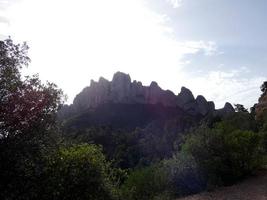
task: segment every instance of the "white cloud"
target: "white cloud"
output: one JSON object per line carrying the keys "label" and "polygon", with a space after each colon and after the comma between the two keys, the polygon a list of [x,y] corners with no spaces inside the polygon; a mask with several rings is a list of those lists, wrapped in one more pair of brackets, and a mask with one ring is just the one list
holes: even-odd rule
{"label": "white cloud", "polygon": [[166,0],[167,2],[171,4],[174,8],[178,8],[181,4],[182,0]]}
{"label": "white cloud", "polygon": [[218,51],[218,48],[216,42],[212,41],[204,41],[200,40],[202,41],[187,41],[183,44],[189,48],[194,49],[198,52],[199,51],[203,51],[206,56],[210,56],[218,54],[220,54],[222,53]]}
{"label": "white cloud", "polygon": [[5,8],[9,3],[7,0],[0,0],[0,10]]}
{"label": "white cloud", "polygon": [[[127,1],[123,0],[94,0],[90,1],[84,0],[42,0],[38,1],[34,0],[20,0],[6,11],[10,22],[10,26],[6,27],[5,33],[20,41],[27,40],[30,46],[30,56],[32,59],[32,64],[25,73],[40,73],[40,77],[45,80],[49,80],[58,84],[69,96],[70,102],[75,95],[84,87],[89,84],[91,78],[98,79],[99,75],[111,79],[113,73],[119,70],[130,74],[133,78],[141,81],[145,84],[149,84],[151,80],[156,80],[163,88],[178,91],[178,84],[183,75],[180,70],[184,64],[182,60],[186,54],[193,54],[203,50],[208,55],[212,55],[217,49],[215,42],[195,41],[177,41],[173,34],[175,32],[166,23],[168,19],[165,15],[160,15],[148,9],[142,0],[131,0]],[[172,1],[173,5],[178,5],[179,1]]]}
{"label": "white cloud", "polygon": [[217,108],[223,107],[226,101],[227,101],[233,104],[239,103],[245,105],[245,107],[249,108],[257,102],[261,92],[259,88],[263,81],[266,80],[266,77],[247,78],[243,78],[245,73],[246,74],[251,72],[245,67],[241,67],[241,68],[233,70],[225,71],[212,71],[201,77],[188,77],[183,80],[186,86],[193,89],[194,94],[201,94],[205,96],[209,100],[215,101]]}

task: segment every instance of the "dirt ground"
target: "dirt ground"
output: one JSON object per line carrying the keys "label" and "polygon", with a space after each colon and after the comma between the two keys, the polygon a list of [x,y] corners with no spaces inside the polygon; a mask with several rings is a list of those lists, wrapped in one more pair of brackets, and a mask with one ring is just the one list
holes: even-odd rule
{"label": "dirt ground", "polygon": [[176,199],[179,200],[267,200],[267,170],[261,170],[257,175],[246,180],[238,184],[232,186],[219,188],[219,189],[212,192],[206,192],[199,194],[182,198]]}

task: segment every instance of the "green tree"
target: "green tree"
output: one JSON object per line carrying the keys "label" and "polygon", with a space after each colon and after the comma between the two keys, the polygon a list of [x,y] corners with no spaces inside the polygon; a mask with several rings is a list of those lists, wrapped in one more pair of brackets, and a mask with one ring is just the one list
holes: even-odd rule
{"label": "green tree", "polygon": [[[129,176],[127,180],[125,182],[122,187],[122,199],[133,200],[151,200],[155,198],[159,195],[163,193],[167,192],[169,186],[166,171],[164,171],[162,167],[155,165],[151,165],[153,166],[146,167],[139,169],[134,170]],[[169,199],[166,197],[168,196],[166,193],[165,199]]]}
{"label": "green tree", "polygon": [[42,84],[37,75],[30,77],[21,78],[21,69],[29,64],[30,60],[27,55],[28,47],[26,44],[15,44],[10,38],[0,42],[0,164],[0,199],[38,199],[38,195],[41,189],[39,186],[40,176],[45,167],[46,161],[46,156],[57,150],[57,141],[56,134],[58,130],[56,123],[56,113],[62,101],[62,91],[57,88],[55,84],[51,83]]}
{"label": "green tree", "polygon": [[43,175],[44,182],[42,184],[45,189],[38,199],[73,200],[71,199],[82,200],[86,199],[91,200],[104,200],[115,199],[116,191],[112,183],[112,172],[109,164],[106,160],[99,147],[95,145],[82,144],[80,145],[76,145],[69,147],[60,148],[56,155],[52,156],[49,161],[49,164],[46,171]]}
{"label": "green tree", "polygon": [[205,174],[206,174],[210,184],[229,184],[252,173],[262,165],[262,135],[249,130],[235,129],[230,123],[220,122],[212,129],[208,128],[204,126],[196,130],[187,138],[182,150],[190,154],[191,154]]}

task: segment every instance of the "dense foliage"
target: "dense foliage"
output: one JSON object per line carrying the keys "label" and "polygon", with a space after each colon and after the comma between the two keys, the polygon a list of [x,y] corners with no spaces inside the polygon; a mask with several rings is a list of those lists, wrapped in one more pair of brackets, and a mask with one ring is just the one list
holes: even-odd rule
{"label": "dense foliage", "polygon": [[15,45],[11,39],[0,41],[0,131],[0,199],[6,200],[53,199],[114,199],[115,192],[110,180],[113,173],[100,149],[94,145],[89,145],[65,146],[60,136],[61,132],[58,124],[56,118],[57,111],[62,101],[62,91],[57,88],[54,84],[50,83],[42,84],[37,76],[22,78],[20,71],[23,66],[27,66],[30,60],[27,56],[27,52],[28,48],[26,44],[20,45]]}
{"label": "dense foliage", "polygon": [[215,128],[211,129],[204,127],[198,129],[191,135],[187,139],[183,147],[183,150],[191,154],[206,175],[210,184],[230,184],[248,175],[261,166],[262,162],[262,149],[260,144],[262,137],[261,135],[252,131],[248,130],[233,129],[229,128],[227,124],[218,123]]}
{"label": "dense foliage", "polygon": [[140,200],[153,199],[165,192],[166,192],[167,195],[168,186],[169,186],[166,172],[162,168],[158,166],[152,165],[153,166],[146,167],[133,171],[125,182],[122,187],[122,195],[123,199],[136,200]]}
{"label": "dense foliage", "polygon": [[23,66],[27,66],[30,60],[27,55],[28,48],[26,44],[20,45],[15,45],[10,38],[4,41],[0,41],[0,131],[0,172],[0,181],[1,199],[29,199],[34,198],[39,190],[38,185],[45,161],[45,156],[56,149],[58,134],[54,134],[58,129],[55,122],[56,113],[61,102],[62,92],[53,83],[42,84],[37,76],[22,78],[20,71]]}
{"label": "dense foliage", "polygon": [[24,65],[28,65],[30,60],[27,56],[27,52],[28,48],[26,44],[20,45],[21,44],[15,45],[10,38],[4,41],[0,41],[0,123],[0,136],[5,138],[10,137],[14,137],[18,134],[27,132],[28,130],[42,126],[43,129],[49,129],[55,124],[55,115],[62,100],[62,91],[57,88],[55,84],[47,82],[46,84],[42,84],[37,75],[30,77],[26,77],[23,79],[20,74],[20,70]]}
{"label": "dense foliage", "polygon": [[115,199],[115,190],[112,184],[110,175],[112,174],[109,169],[109,165],[101,151],[101,149],[94,145],[83,144],[67,147],[62,147],[52,156],[49,159],[42,179],[43,185],[46,190],[39,194],[43,199],[47,199],[70,200],[75,199],[79,200],[88,199],[98,199],[104,200]]}
{"label": "dense foliage", "polygon": [[[131,196],[127,196],[128,199],[140,199],[144,196],[147,200],[157,198],[159,194],[155,191],[159,191],[165,194],[165,198],[175,196],[181,196],[196,193],[208,189],[212,189],[217,186],[232,184],[252,174],[263,165],[264,153],[264,146],[261,142],[266,141],[266,134],[257,131],[257,124],[248,112],[238,112],[220,121],[208,126],[204,124],[194,129],[185,136],[180,152],[174,154],[172,158],[165,159],[159,162],[155,168],[154,164],[149,167],[138,169],[130,174],[129,178],[123,186],[123,192]],[[157,185],[153,180],[158,179]]]}

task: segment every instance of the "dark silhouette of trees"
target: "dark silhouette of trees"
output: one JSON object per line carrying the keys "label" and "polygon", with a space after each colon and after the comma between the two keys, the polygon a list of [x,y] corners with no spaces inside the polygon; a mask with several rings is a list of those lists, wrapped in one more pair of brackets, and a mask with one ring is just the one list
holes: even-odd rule
{"label": "dark silhouette of trees", "polygon": [[248,110],[241,104],[234,104],[235,108],[235,111],[238,112],[248,112]]}

